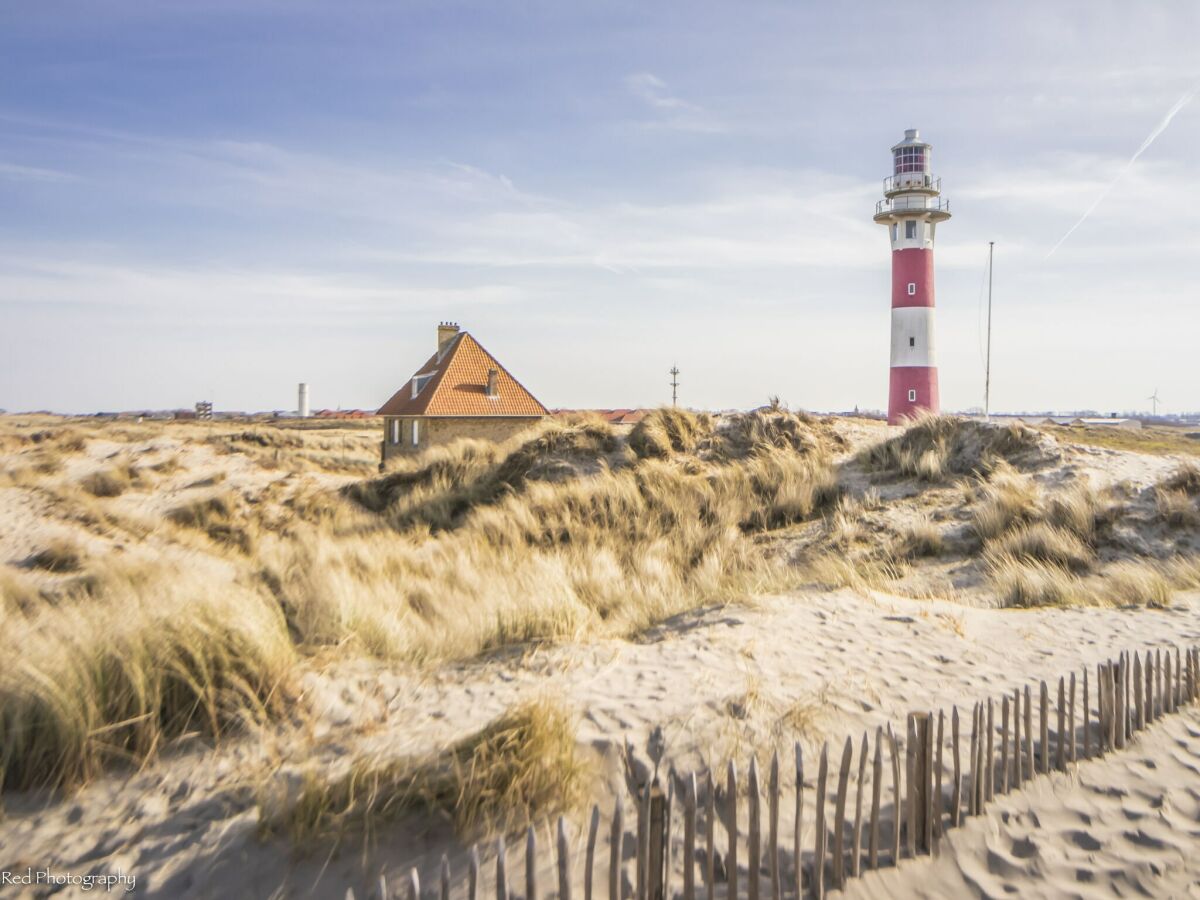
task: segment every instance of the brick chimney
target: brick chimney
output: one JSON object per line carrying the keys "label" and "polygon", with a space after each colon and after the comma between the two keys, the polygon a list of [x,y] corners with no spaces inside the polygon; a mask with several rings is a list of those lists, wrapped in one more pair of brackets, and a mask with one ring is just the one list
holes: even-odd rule
{"label": "brick chimney", "polygon": [[498,397],[498,370],[492,367],[488,372],[488,378],[486,390],[487,397]]}
{"label": "brick chimney", "polygon": [[450,342],[455,338],[459,331],[459,324],[450,322],[440,322],[437,331],[437,338],[438,346],[437,351],[440,357],[445,351]]}

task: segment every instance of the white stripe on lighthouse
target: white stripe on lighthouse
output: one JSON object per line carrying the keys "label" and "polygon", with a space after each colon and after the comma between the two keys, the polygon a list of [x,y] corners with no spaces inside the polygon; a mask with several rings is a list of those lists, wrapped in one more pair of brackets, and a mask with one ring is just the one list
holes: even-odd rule
{"label": "white stripe on lighthouse", "polygon": [[892,309],[891,367],[911,366],[930,367],[936,365],[935,357],[933,321],[933,307],[897,307]]}

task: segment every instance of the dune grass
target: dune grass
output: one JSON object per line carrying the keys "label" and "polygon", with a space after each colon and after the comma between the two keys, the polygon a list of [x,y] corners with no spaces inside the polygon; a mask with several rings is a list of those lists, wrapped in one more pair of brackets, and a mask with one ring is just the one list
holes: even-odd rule
{"label": "dune grass", "polygon": [[87,555],[79,542],[71,538],[59,537],[52,540],[28,558],[28,564],[32,567],[55,573],[76,572],[83,568]]}
{"label": "dune grass", "polygon": [[520,703],[476,733],[462,739],[443,753],[420,759],[363,757],[354,760],[345,774],[330,780],[309,769],[293,799],[281,802],[268,796],[260,800],[260,815],[264,829],[283,831],[302,846],[318,838],[368,832],[383,822],[409,814],[446,815],[463,837],[522,824],[536,817],[574,810],[580,805],[593,772],[576,745],[574,719],[559,702],[542,698]]}
{"label": "dune grass", "polygon": [[1195,528],[1200,526],[1200,505],[1183,490],[1171,489],[1160,486],[1155,489],[1156,510],[1159,519],[1171,528]]}
{"label": "dune grass", "polygon": [[992,582],[1003,605],[1027,608],[1049,606],[1072,606],[1084,603],[1087,599],[1081,580],[1066,567],[1056,562],[994,554],[988,560],[989,571]]}
{"label": "dune grass", "polygon": [[1095,553],[1072,531],[1042,522],[1035,522],[1004,533],[989,540],[985,546],[985,560],[1013,560],[1042,562],[1065,568],[1073,572],[1087,571],[1095,560]]}
{"label": "dune grass", "polygon": [[112,569],[90,596],[66,600],[22,617],[5,619],[7,637],[22,651],[0,666],[0,778],[5,788],[70,787],[84,783],[112,760],[143,760],[155,755],[171,737],[194,730],[216,741],[231,726],[261,717],[281,702],[281,691],[295,657],[280,610],[259,592],[173,580],[169,574]]}
{"label": "dune grass", "polygon": [[494,503],[477,506],[453,528],[431,533],[428,521],[397,529],[389,512],[316,512],[329,523],[283,541],[266,538],[259,555],[294,628],[306,642],[323,643],[357,642],[372,655],[419,660],[465,658],[506,644],[576,638],[587,634],[627,636],[688,608],[778,586],[786,573],[766,558],[748,535],[816,515],[837,494],[828,460],[772,449],[729,466],[681,465],[673,460],[648,459],[633,467],[560,482],[532,481]]}
{"label": "dune grass", "polygon": [[1046,452],[1038,432],[1018,424],[996,425],[950,416],[926,415],[919,417],[900,435],[867,448],[857,457],[866,470],[882,475],[911,477],[928,482],[938,482],[952,476],[988,473],[1001,461],[1041,462]]}
{"label": "dune grass", "polygon": [[100,469],[85,476],[79,483],[83,490],[95,497],[108,498],[119,496],[130,488],[137,479],[137,473],[132,464],[126,462]]}
{"label": "dune grass", "polygon": [[902,527],[900,536],[893,550],[894,555],[902,559],[932,558],[941,556],[946,548],[944,536],[940,528],[927,517],[923,517]]}

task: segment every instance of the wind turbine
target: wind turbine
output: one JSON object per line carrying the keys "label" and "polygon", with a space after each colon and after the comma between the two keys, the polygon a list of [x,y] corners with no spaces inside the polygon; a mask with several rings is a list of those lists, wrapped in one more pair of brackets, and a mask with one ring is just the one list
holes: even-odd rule
{"label": "wind turbine", "polygon": [[1146,399],[1152,400],[1152,415],[1157,417],[1157,403],[1159,402],[1159,398],[1157,393],[1157,389],[1156,387],[1154,393]]}

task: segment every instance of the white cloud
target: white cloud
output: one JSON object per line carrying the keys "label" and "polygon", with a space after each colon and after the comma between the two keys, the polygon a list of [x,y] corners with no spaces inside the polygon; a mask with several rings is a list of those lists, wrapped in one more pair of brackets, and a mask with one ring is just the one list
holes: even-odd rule
{"label": "white cloud", "polygon": [[67,182],[76,180],[76,176],[70,173],[47,168],[22,165],[6,162],[0,159],[0,178],[17,181],[38,182]]}
{"label": "white cloud", "polygon": [[626,75],[625,84],[629,92],[657,114],[654,119],[640,121],[644,127],[703,133],[721,133],[727,128],[705,109],[674,94],[663,80],[648,71]]}

